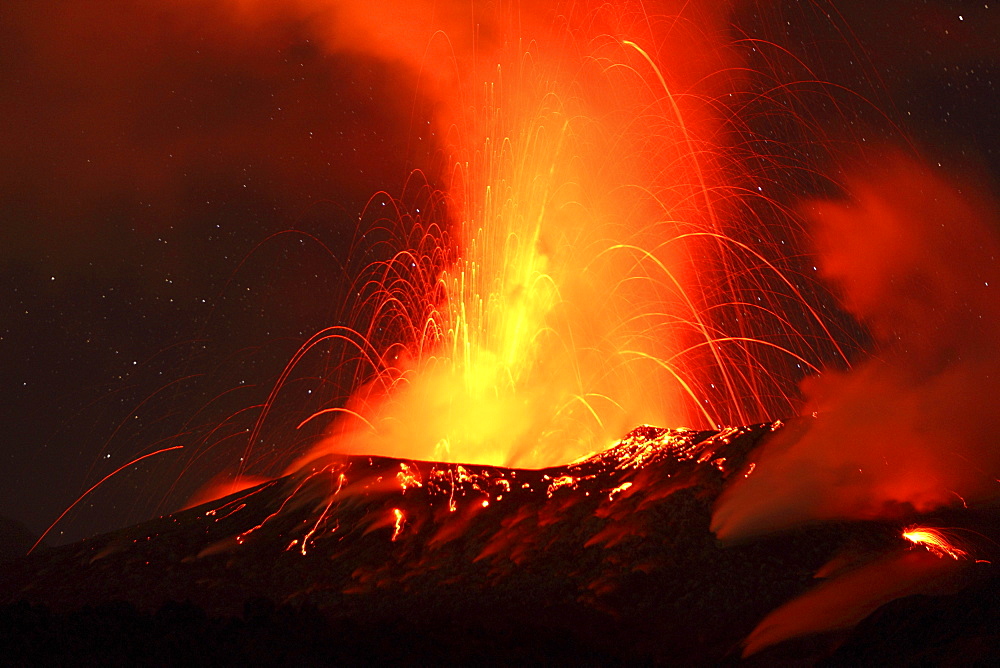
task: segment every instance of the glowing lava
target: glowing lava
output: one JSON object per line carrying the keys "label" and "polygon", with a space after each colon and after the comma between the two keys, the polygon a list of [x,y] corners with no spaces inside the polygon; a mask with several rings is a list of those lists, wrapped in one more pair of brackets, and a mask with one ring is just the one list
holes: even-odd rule
{"label": "glowing lava", "polygon": [[931,527],[917,526],[910,526],[902,532],[902,537],[915,545],[922,546],[932,553],[940,557],[950,557],[956,560],[967,557],[968,553],[960,548],[950,539],[946,536],[943,530]]}
{"label": "glowing lava", "polygon": [[[320,343],[342,338],[361,353],[350,399],[335,398],[299,426],[334,417],[318,447],[289,470],[329,453],[350,453],[525,467],[551,466],[604,450],[636,424],[690,425],[705,428],[757,422],[788,411],[795,401],[795,380],[830,355],[842,355],[824,321],[758,233],[753,247],[732,231],[747,226],[747,212],[769,203],[760,193],[727,182],[725,147],[717,97],[734,85],[713,76],[727,65],[725,46],[687,5],[684,18],[646,15],[639,3],[579,5],[581,12],[547,17],[519,5],[473,12],[475,20],[491,26],[491,38],[474,41],[473,56],[455,52],[441,62],[430,47],[419,63],[421,70],[454,72],[455,84],[429,127],[445,139],[453,178],[447,191],[420,195],[418,204],[375,197],[367,211],[406,239],[392,259],[372,265],[360,284],[358,317],[367,327],[333,327],[308,342],[290,366]],[[791,303],[805,318],[797,323],[783,315]],[[253,448],[265,412],[248,441]],[[468,43],[464,35],[448,35],[452,43]],[[427,44],[444,37],[430,32]]]}
{"label": "glowing lava", "polygon": [[[584,506],[600,520],[583,540],[583,547],[610,546],[648,534],[646,511],[652,513],[661,501],[687,489],[714,490],[743,465],[743,457],[759,440],[782,426],[779,422],[716,432],[643,426],[633,430],[607,450],[570,464],[534,470],[360,456],[328,455],[286,477],[260,486],[247,493],[232,495],[220,504],[206,504],[199,509],[205,522],[233,527],[249,514],[251,495],[274,497],[263,506],[276,508],[254,524],[205,547],[197,558],[230,551],[277,531],[286,551],[324,554],[348,535],[378,534],[380,540],[412,546],[436,546],[460,537],[482,512],[508,518],[484,543],[474,561],[510,556],[516,563],[524,560],[543,533],[559,534],[556,524]],[[520,524],[528,512],[539,514],[531,523]],[[305,521],[290,518],[308,508]]]}

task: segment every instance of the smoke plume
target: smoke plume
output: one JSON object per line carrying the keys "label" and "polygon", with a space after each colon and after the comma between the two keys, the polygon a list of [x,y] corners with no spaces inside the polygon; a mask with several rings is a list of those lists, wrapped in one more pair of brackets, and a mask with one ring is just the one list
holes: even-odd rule
{"label": "smoke plume", "polygon": [[1000,417],[993,404],[1000,388],[1000,359],[995,352],[1000,336],[998,206],[975,186],[959,182],[899,156],[888,156],[878,167],[847,181],[845,201],[815,203],[811,208],[816,247],[825,277],[839,287],[845,306],[870,328],[878,344],[874,355],[848,371],[829,371],[804,383],[805,412],[817,415],[803,430],[790,430],[763,448],[752,475],[729,490],[718,503],[712,528],[726,541],[818,520],[892,518],[996,497],[1000,456],[995,447]]}

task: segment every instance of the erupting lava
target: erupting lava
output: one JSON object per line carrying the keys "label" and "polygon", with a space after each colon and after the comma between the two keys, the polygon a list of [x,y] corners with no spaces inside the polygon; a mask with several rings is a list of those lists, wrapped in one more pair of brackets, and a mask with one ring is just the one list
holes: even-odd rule
{"label": "erupting lava", "polygon": [[[297,350],[252,419],[235,480],[216,480],[231,496],[211,509],[190,512],[210,536],[183,558],[193,564],[276,535],[287,558],[322,559],[337,579],[323,585],[338,597],[424,577],[460,557],[492,577],[546,556],[548,546],[585,551],[597,566],[578,599],[598,606],[618,586],[628,540],[667,534],[657,510],[669,498],[671,523],[706,520],[690,535],[738,541],[820,520],[898,519],[932,511],[996,476],[965,473],[979,438],[995,438],[996,417],[973,428],[960,388],[994,388],[1000,374],[982,351],[992,346],[996,248],[978,238],[978,210],[959,195],[938,197],[938,181],[896,160],[886,179],[892,189],[817,176],[834,152],[817,137],[804,151],[755,134],[763,116],[812,130],[812,123],[784,107],[795,86],[743,67],[737,51],[764,46],[753,39],[734,40],[726,10],[678,0],[652,14],[640,0],[566,2],[538,8],[530,3],[451,3],[443,15],[414,4],[396,17],[363,4],[299,0],[313,27],[332,21],[324,48],[365,50],[404,61],[436,106],[426,119],[414,108],[415,141],[434,140],[445,169],[414,169],[401,194],[374,194],[358,221],[377,260],[352,276],[350,318],[317,332]],[[822,574],[834,577],[767,616],[745,645],[748,654],[791,637],[850,627],[887,600],[915,592],[953,568],[968,555],[940,529],[912,526],[901,537],[929,551],[893,549],[897,553],[832,560]],[[296,415],[298,449],[281,441],[278,423],[293,381],[317,357],[326,394]],[[633,570],[648,575],[685,548],[664,538]],[[832,191],[854,198],[850,204],[817,204],[812,238],[795,207]],[[848,330],[884,346],[881,358],[845,372],[857,344]],[[800,381],[823,370],[827,375],[803,387],[815,420],[775,421],[801,409]],[[823,274],[844,289],[842,314],[818,281]],[[903,228],[913,232],[912,247],[882,257]],[[366,552],[376,537],[394,545],[383,564]],[[366,563],[349,572],[328,556],[350,553]],[[249,15],[270,16],[269,2],[236,2]],[[551,526],[571,516],[584,530],[564,536]],[[95,554],[80,552],[94,563],[120,550],[111,540]],[[937,311],[936,332],[924,336],[928,311]],[[941,207],[960,230],[942,232]],[[943,461],[963,469],[953,486]],[[811,242],[826,262],[801,256]],[[925,272],[921,260],[940,251],[941,259]],[[466,530],[472,552],[452,541]],[[900,199],[898,183],[920,186]],[[454,557],[435,562],[444,544]],[[955,257],[968,264],[951,277]],[[797,180],[794,196],[779,181]],[[293,596],[314,594],[311,583]]]}
{"label": "erupting lava", "polygon": [[[773,246],[778,246],[753,219],[763,208],[778,216],[781,206],[750,186],[747,164],[768,159],[732,145],[742,131],[718,109],[745,99],[736,78],[723,76],[732,59],[719,15],[685,6],[679,16],[648,16],[640,3],[578,3],[553,13],[513,4],[491,9],[467,8],[471,25],[490,26],[473,35],[427,32],[417,65],[442,99],[426,130],[443,138],[452,181],[447,189],[394,200],[383,194],[372,200],[365,215],[378,218],[386,228],[400,230],[397,253],[369,267],[358,283],[357,327],[331,327],[306,342],[272,393],[271,404],[294,366],[315,348],[338,342],[360,353],[360,361],[339,384],[356,387],[348,400],[338,396],[301,423],[314,428],[333,418],[322,441],[290,470],[331,452],[537,467],[559,464],[603,450],[637,424],[689,425],[702,428],[758,422],[793,410],[798,378],[830,359],[847,360],[814,299],[819,289]],[[244,467],[249,468],[267,408],[249,438]],[[419,26],[385,26],[386,33],[419,30]]]}
{"label": "erupting lava", "polygon": [[902,537],[915,545],[922,546],[932,553],[940,557],[950,557],[956,560],[967,557],[968,553],[956,546],[954,542],[946,536],[943,530],[924,526],[913,526],[903,530]]}

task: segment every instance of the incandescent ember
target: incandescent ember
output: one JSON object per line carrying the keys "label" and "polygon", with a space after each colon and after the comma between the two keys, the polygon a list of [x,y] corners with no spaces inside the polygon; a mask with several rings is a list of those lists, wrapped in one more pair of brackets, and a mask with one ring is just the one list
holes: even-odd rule
{"label": "incandescent ember", "polygon": [[326,456],[286,477],[137,526],[43,552],[10,564],[0,583],[2,601],[42,604],[61,614],[110,601],[123,601],[148,614],[173,601],[188,601],[209,616],[239,615],[248,601],[264,599],[284,608],[318,611],[335,627],[351,624],[386,634],[407,633],[438,638],[428,658],[467,656],[459,652],[505,638],[536,648],[564,641],[592,660],[706,663],[739,659],[743,640],[771,610],[813,588],[817,571],[850,535],[883,538],[885,527],[838,524],[808,527],[736,545],[721,546],[708,528],[714,503],[727,483],[753,474],[752,452],[781,422],[715,432],[640,426],[606,451],[567,465],[533,470],[359,456]]}
{"label": "incandescent ember", "polygon": [[[776,563],[764,597],[758,546],[720,549],[708,528],[711,506],[728,476],[745,469],[745,455],[775,426],[769,424],[717,432],[639,427],[607,451],[564,466],[531,470],[354,456],[333,456],[312,462],[297,473],[203,505],[133,527],[41,553],[12,564],[1,586],[5,601],[27,600],[63,611],[111,600],[125,600],[141,610],[154,610],[171,600],[188,600],[211,614],[238,615],[247,599],[266,598],[278,604],[315,606],[336,618],[374,624],[384,619],[457,620],[486,628],[497,622],[550,625],[588,642],[614,644],[627,637],[638,655],[654,654],[667,637],[677,636],[672,653],[695,652],[707,639],[719,643],[718,652],[728,652],[765,611],[808,583],[808,573],[823,557],[806,555],[803,569]],[[693,635],[680,632],[679,621],[692,613],[714,620],[708,631]],[[643,616],[646,630],[628,623]]]}

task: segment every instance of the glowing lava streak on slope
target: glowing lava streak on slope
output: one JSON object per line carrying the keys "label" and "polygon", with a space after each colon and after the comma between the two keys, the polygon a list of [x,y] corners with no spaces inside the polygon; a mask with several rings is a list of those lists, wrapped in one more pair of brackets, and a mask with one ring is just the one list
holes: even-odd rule
{"label": "glowing lava streak on slope", "polygon": [[[794,406],[795,366],[804,374],[826,356],[841,354],[824,322],[763,243],[753,248],[732,234],[764,197],[743,185],[725,185],[738,160],[716,138],[734,133],[713,111],[734,88],[723,13],[678,2],[678,16],[648,16],[641,3],[580,3],[548,15],[513,2],[492,11],[467,8],[476,37],[429,32],[420,71],[454,73],[454,83],[431,124],[444,137],[453,167],[451,187],[406,210],[407,202],[393,202],[386,227],[406,228],[411,242],[388,261],[371,266],[358,314],[368,329],[332,328],[304,346],[302,354],[326,339],[349,338],[362,351],[366,367],[352,378],[357,388],[345,406],[337,399],[304,422],[332,413],[336,419],[308,459],[337,452],[536,467],[566,462],[605,448],[638,423],[707,426],[759,421]],[[795,324],[786,314],[790,303],[806,317]],[[443,42],[450,57],[436,58]],[[468,53],[454,45],[473,43]],[[388,203],[376,197],[369,208]]]}
{"label": "glowing lava streak on slope", "polygon": [[958,547],[946,536],[942,530],[931,527],[912,526],[903,531],[902,537],[915,545],[922,546],[932,553],[940,557],[950,557],[956,560],[967,557],[968,553]]}

